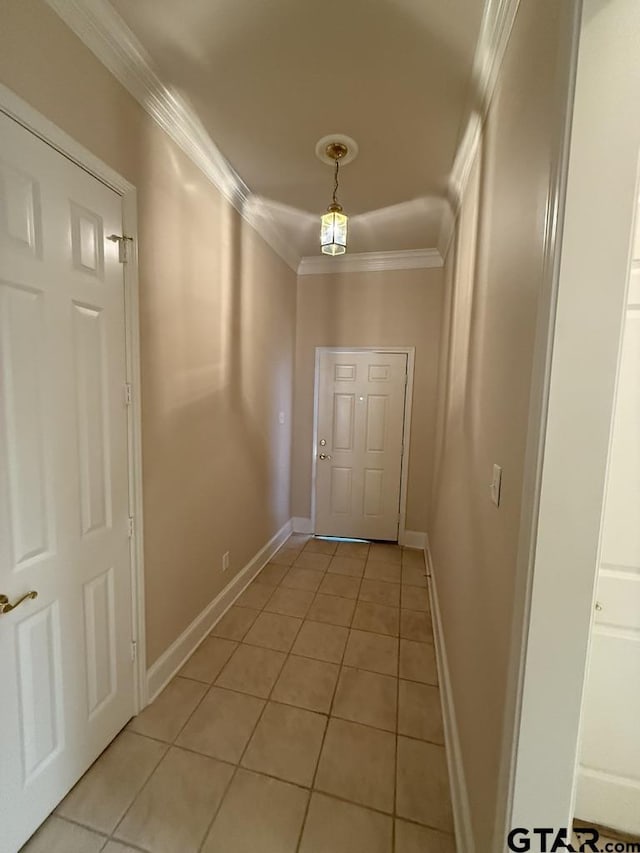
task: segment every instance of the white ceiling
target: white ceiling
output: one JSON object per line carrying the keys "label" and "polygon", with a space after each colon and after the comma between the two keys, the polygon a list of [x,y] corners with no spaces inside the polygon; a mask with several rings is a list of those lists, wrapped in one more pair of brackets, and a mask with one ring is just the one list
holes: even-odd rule
{"label": "white ceiling", "polygon": [[315,142],[332,131],[348,134],[359,142],[359,157],[342,170],[339,198],[350,218],[350,253],[436,247],[448,178],[469,105],[471,70],[484,5],[482,0],[329,0],[317,4],[306,0],[135,0],[111,0],[113,6],[149,53],[165,85],[189,100],[212,139],[252,192],[256,206],[276,223],[281,235],[300,256],[318,254],[319,215],[330,201],[332,174],[314,155]]}

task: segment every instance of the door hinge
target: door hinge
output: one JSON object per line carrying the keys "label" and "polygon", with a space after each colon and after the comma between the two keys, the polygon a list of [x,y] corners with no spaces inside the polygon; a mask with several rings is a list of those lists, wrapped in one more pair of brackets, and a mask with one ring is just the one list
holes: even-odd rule
{"label": "door hinge", "polygon": [[135,640],[131,642],[131,662],[135,662],[137,658],[137,643]]}
{"label": "door hinge", "polygon": [[133,538],[135,531],[135,529],[134,518],[130,516],[128,519],[128,536],[129,538]]}
{"label": "door hinge", "polygon": [[130,406],[132,402],[132,387],[130,383],[125,383],[124,388],[124,395],[125,405]]}
{"label": "door hinge", "polygon": [[126,235],[111,234],[106,238],[112,242],[118,243],[119,253],[119,262],[124,264],[130,260],[130,247],[133,243],[133,238]]}

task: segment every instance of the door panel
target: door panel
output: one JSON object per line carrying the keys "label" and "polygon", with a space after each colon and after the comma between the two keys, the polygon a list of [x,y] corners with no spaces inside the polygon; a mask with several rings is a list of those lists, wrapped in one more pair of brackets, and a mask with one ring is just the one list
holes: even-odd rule
{"label": "door panel", "polygon": [[384,472],[380,469],[370,469],[365,469],[364,476],[363,501],[363,516],[373,518],[381,516],[384,511]]}
{"label": "door panel", "polygon": [[316,515],[316,534],[396,541],[398,530],[407,358],[405,354],[368,352],[348,353],[322,352],[320,359],[317,424]]}
{"label": "door panel", "polygon": [[383,453],[385,449],[386,427],[386,417],[388,397],[379,395],[369,395],[367,399],[367,404],[365,446],[366,452],[371,453],[376,452]]}
{"label": "door panel", "polygon": [[342,468],[335,466],[331,468],[330,514],[335,515],[348,515],[351,509],[352,499],[352,470],[349,468]]}
{"label": "door panel", "polygon": [[640,836],[640,453],[640,272],[640,209],[637,216],[638,227],[623,338],[604,511],[597,597],[598,603],[593,628],[590,661],[583,710],[583,734],[577,790],[576,813],[578,817]]}
{"label": "door panel", "polygon": [[53,602],[48,606],[23,619],[16,625],[19,691],[21,714],[21,735],[25,784],[29,783],[64,747],[64,708],[62,695],[63,685],[60,640],[60,624],[58,602]]}
{"label": "door panel", "polygon": [[41,222],[39,183],[34,177],[2,159],[0,163],[0,174],[5,202],[0,213],[0,245],[14,251],[18,251],[30,256],[40,256],[42,243],[41,238],[42,231]]}
{"label": "door panel", "polygon": [[76,270],[94,275],[100,279],[104,279],[104,235],[102,218],[97,214],[71,201],[70,205],[73,266]]}
{"label": "door panel", "polygon": [[32,589],[39,595],[0,617],[0,651],[3,663],[3,692],[0,710],[3,751],[0,767],[0,823],[5,851],[17,850],[134,713],[133,668],[131,659],[132,611],[131,570],[128,531],[128,467],[125,352],[124,280],[116,245],[106,241],[106,235],[122,231],[121,197],[1,113],[2,159],[0,163],[0,525],[0,591],[13,603]]}
{"label": "door panel", "polygon": [[81,502],[83,535],[110,525],[110,490],[108,486],[108,444],[105,432],[107,409],[105,398],[106,391],[104,377],[106,372],[105,357],[104,324],[101,309],[73,303],[73,323],[74,357],[76,372],[76,396]]}
{"label": "door panel", "polygon": [[353,394],[341,394],[334,394],[333,442],[332,443],[334,450],[349,451],[353,450],[354,420],[355,398]]}
{"label": "door panel", "polygon": [[11,563],[14,569],[20,569],[48,553],[51,547],[52,532],[51,496],[47,484],[51,478],[46,461],[45,430],[42,411],[44,374],[44,314],[41,294],[3,281],[0,285],[0,310],[3,321],[1,332],[3,345],[2,352],[3,403],[6,429],[7,475],[8,498],[13,510],[10,521]]}
{"label": "door panel", "polygon": [[112,567],[84,585],[84,605],[86,648],[86,661],[88,677],[87,689],[89,718],[93,717],[113,696],[117,685],[117,660],[115,638],[114,585],[114,571]]}

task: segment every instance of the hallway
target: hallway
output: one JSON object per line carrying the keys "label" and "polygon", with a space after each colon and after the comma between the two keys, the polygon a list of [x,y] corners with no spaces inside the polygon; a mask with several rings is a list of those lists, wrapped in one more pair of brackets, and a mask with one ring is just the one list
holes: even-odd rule
{"label": "hallway", "polygon": [[238,599],[166,689],[112,743],[22,851],[26,853],[129,853],[138,849],[150,853],[297,853],[454,853],[453,830],[429,602],[422,553],[390,545],[327,541],[294,534]]}

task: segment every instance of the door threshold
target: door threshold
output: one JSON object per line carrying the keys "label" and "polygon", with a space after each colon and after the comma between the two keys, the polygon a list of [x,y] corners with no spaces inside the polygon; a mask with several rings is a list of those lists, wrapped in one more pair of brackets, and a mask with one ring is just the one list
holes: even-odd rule
{"label": "door threshold", "polygon": [[346,542],[360,543],[365,544],[371,544],[372,540],[350,537],[346,537],[323,535],[314,534],[311,538],[319,539],[327,541]]}

